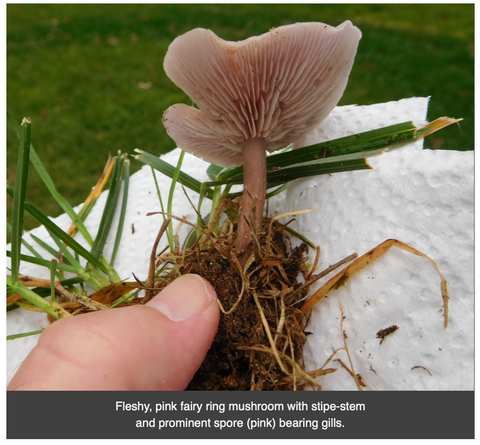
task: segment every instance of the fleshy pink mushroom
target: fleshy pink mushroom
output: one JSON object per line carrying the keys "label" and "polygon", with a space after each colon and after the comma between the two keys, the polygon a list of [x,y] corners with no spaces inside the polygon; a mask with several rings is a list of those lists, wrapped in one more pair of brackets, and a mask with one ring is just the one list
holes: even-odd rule
{"label": "fleshy pink mushroom", "polygon": [[244,165],[244,189],[241,214],[237,235],[236,254],[243,256],[243,265],[252,249],[246,249],[251,241],[249,222],[254,231],[261,225],[266,193],[266,153],[284,148],[292,142],[297,149],[305,134],[323,121],[337,104],[344,92],[362,33],[349,20],[336,27],[314,22],[288,25],[273,29],[263,35],[236,42],[224,41],[209,30],[198,28],[176,38],[169,47],[164,62],[164,69],[169,78],[195,102],[199,109],[182,104],[172,105],[164,114],[163,121],[167,132],[181,149],[214,164],[225,167]]}

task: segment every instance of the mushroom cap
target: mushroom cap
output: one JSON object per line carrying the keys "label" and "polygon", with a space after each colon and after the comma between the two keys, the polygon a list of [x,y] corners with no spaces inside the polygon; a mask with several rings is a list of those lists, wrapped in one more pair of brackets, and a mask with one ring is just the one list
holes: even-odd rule
{"label": "mushroom cap", "polygon": [[164,69],[169,78],[194,101],[199,109],[182,104],[173,105],[164,113],[163,122],[169,136],[184,150],[217,165],[227,167],[242,165],[242,151],[247,139],[260,138],[266,141],[266,149],[271,152],[300,141],[305,134],[323,121],[337,104],[344,92],[362,33],[349,20],[336,27],[316,22],[295,24],[274,28],[263,35],[236,42],[225,41],[209,30],[198,28],[176,38],[169,47],[164,62]]}

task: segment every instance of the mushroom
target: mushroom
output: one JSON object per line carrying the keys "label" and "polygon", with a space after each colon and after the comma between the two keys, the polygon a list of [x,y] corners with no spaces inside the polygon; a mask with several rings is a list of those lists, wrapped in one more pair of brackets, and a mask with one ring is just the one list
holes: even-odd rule
{"label": "mushroom", "polygon": [[209,30],[198,28],[176,38],[169,47],[164,62],[164,69],[169,78],[193,100],[199,109],[181,103],[169,107],[164,114],[163,122],[169,136],[184,150],[211,163],[224,167],[244,165],[244,189],[235,250],[243,265],[251,252],[251,227],[254,232],[261,226],[266,192],[266,153],[284,148],[293,143],[295,148],[300,148],[303,137],[327,117],[343,95],[362,33],[349,20],[336,27],[317,22],[292,24],[272,29],[263,35],[236,42],[225,41]]}

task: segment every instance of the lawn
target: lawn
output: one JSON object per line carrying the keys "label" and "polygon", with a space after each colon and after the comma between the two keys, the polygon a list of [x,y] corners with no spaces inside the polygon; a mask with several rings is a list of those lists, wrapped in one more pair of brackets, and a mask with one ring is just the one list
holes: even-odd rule
{"label": "lawn", "polygon": [[[349,19],[362,30],[363,35],[348,86],[340,104],[369,104],[416,96],[431,96],[429,119],[441,116],[464,117],[461,126],[446,129],[426,141],[426,148],[465,150],[473,150],[474,20],[473,5],[345,5],[282,4],[276,5],[144,5],[52,4],[48,5],[8,4],[7,9],[7,110],[20,121],[25,116],[32,117],[32,142],[55,182],[59,191],[75,206],[83,201],[101,173],[108,154],[120,151],[131,153],[137,147],[158,155],[175,148],[162,126],[162,114],[171,104],[191,101],[165,75],[162,65],[167,47],[175,37],[195,27],[209,28],[226,40],[240,40],[263,33],[276,26],[303,21],[321,21],[335,26]],[[57,216],[62,211],[49,197],[38,176],[32,171],[27,197],[48,215]],[[13,185],[18,142],[13,131],[7,130],[7,180]],[[34,220],[26,219],[26,229],[36,226]],[[142,166],[132,161],[134,171]]]}

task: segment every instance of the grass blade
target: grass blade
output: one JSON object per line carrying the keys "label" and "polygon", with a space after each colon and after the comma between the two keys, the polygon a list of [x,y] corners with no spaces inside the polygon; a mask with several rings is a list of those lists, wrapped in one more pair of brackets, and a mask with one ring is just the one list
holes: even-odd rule
{"label": "grass blade", "polygon": [[20,256],[25,206],[25,200],[27,187],[31,130],[31,123],[30,118],[23,118],[18,155],[15,183],[15,192],[13,198],[12,217],[12,221],[11,225],[12,229],[12,251],[11,266],[12,280],[15,284],[18,280],[21,255]]}
{"label": "grass blade", "polygon": [[[79,291],[72,285],[84,282],[83,278],[77,276],[77,277],[66,279],[58,279],[58,282],[65,288],[72,292],[79,294]],[[47,298],[45,297],[51,296],[51,288],[41,287],[33,287],[28,283],[23,282],[27,287],[31,288],[36,294],[42,298]],[[11,290],[9,289],[7,300],[7,311],[13,310],[19,307],[17,303],[15,303],[19,299],[15,298],[15,294],[11,295],[10,292]],[[55,269],[59,269],[56,266],[55,264]]]}
{"label": "grass blade", "polygon": [[[367,169],[371,169],[365,158],[359,159],[349,159],[319,163],[303,164],[299,166],[295,165],[291,167],[275,170],[267,173],[267,189],[279,186],[293,180],[305,177],[344,172],[349,171]],[[236,178],[220,181],[215,181],[204,183],[210,187],[226,184],[231,185],[238,184],[242,184],[243,177],[234,177]],[[227,195],[230,197],[242,195],[242,191]],[[337,159],[343,159],[343,157],[338,157]]]}
{"label": "grass blade", "polygon": [[[351,159],[362,159],[377,154],[386,148],[390,148],[399,146],[415,140],[415,134],[417,127],[411,122],[407,122],[374,130],[337,139],[277,154],[273,154],[267,157],[267,170],[277,169],[287,167],[291,167],[295,165],[314,162],[320,164],[333,162],[329,158],[347,155],[354,155]],[[234,179],[239,180],[238,184],[243,182],[243,167],[239,167],[225,171],[218,175],[218,180]],[[331,172],[338,172],[338,169]]]}
{"label": "grass blade", "polygon": [[267,187],[269,188],[292,181],[299,178],[329,174],[350,171],[367,169],[371,169],[371,168],[365,159],[359,159],[357,160],[348,160],[333,162],[318,164],[312,163],[308,165],[295,166],[271,172],[267,175]]}
{"label": "grass blade", "polygon": [[84,237],[86,241],[90,244],[92,243],[92,239],[81,218],[77,214],[68,202],[57,190],[51,178],[37,154],[32,145],[31,147],[31,161],[42,180],[52,196],[62,209],[70,218]]}
{"label": "grass blade", "polygon": [[[151,165],[155,169],[173,179],[176,168],[156,156],[142,150],[135,149],[135,152],[140,153],[134,157],[136,159],[147,165]],[[198,193],[202,193],[202,183],[184,172],[180,172],[178,176],[178,181],[184,186]],[[208,188],[203,191],[208,198],[212,199],[213,195],[213,191]]]}
{"label": "grass blade", "polygon": [[91,250],[91,254],[96,258],[100,258],[106,243],[114,218],[117,204],[121,189],[121,185],[123,169],[124,157],[120,155],[116,157],[113,173],[112,173],[108,195],[96,237]]}
{"label": "grass blade", "polygon": [[[58,253],[59,252],[50,246],[45,242],[36,236],[32,233],[30,233],[30,235],[34,241],[47,251],[51,255],[55,258],[57,257]],[[40,257],[41,259],[41,256],[37,256]]]}
{"label": "grass blade", "polygon": [[110,265],[113,267],[120,244],[123,230],[127,207],[128,201],[129,188],[130,168],[130,160],[125,158],[123,173],[123,189],[122,204],[119,217],[119,221],[115,240],[112,255],[110,261]]}
{"label": "grass blade", "polygon": [[[23,245],[35,256],[39,258],[41,258],[41,255],[23,238],[22,237],[21,244]],[[11,234],[12,229],[11,225],[7,221],[7,229]]]}
{"label": "grass blade", "polygon": [[218,175],[224,171],[225,169],[216,165],[212,164],[210,164],[210,165],[207,169],[207,173],[209,177],[212,181],[219,180]]}
{"label": "grass blade", "polygon": [[[284,184],[298,178],[370,168],[365,158],[382,153],[384,150],[398,147],[418,140],[432,133],[461,120],[462,119],[440,118],[419,129],[411,121],[393,125],[370,131],[349,136],[289,151],[271,155],[267,157],[267,188]],[[209,170],[209,176],[218,180],[203,183],[209,187],[225,184],[243,184],[243,167],[219,170],[219,167],[213,166]]]}
{"label": "grass blade", "polygon": [[169,193],[168,201],[167,206],[167,212],[172,214],[173,198],[176,185],[179,180],[179,177],[181,173],[181,168],[185,154],[186,153],[182,150],[173,176]]}
{"label": "grass blade", "polygon": [[15,340],[15,339],[29,336],[41,334],[44,330],[45,329],[40,329],[40,330],[23,333],[19,334],[15,334],[9,335],[6,337],[6,340]]}
{"label": "grass blade", "polygon": [[[173,200],[175,188],[179,179],[181,172],[181,168],[185,154],[185,153],[182,149],[181,151],[174,174],[173,175],[169,192],[167,206],[167,213],[173,214]],[[174,253],[174,245],[173,224],[169,224],[166,228],[166,234],[171,252]]]}
{"label": "grass blade", "polygon": [[[62,209],[72,220],[90,245],[93,242],[88,232],[83,223],[83,222],[73,209],[73,208],[69,203],[58,191],[52,179],[31,143],[30,144],[30,160],[35,168],[40,177],[52,196]],[[11,114],[7,112],[7,117],[12,128],[19,138],[21,137],[21,127]]]}
{"label": "grass blade", "polygon": [[[83,204],[78,214],[79,218],[83,221],[85,220],[96,203],[104,188],[107,182],[111,175],[115,162],[115,160],[109,156],[101,176],[98,180],[96,184]],[[68,232],[73,238],[76,232],[76,227],[73,223]],[[93,246],[93,240],[90,238],[89,246]]]}
{"label": "grass blade", "polygon": [[423,128],[418,129],[416,134],[419,139],[426,137],[435,132],[448,126],[459,122],[464,119],[457,119],[445,117],[441,117],[431,122]]}
{"label": "grass blade", "polygon": [[[54,234],[64,242],[67,246],[71,248],[77,253],[88,261],[95,265],[100,270],[108,274],[108,270],[101,262],[82,246],[66,233],[31,203],[27,200],[25,200],[25,209],[34,217],[35,217],[40,224],[44,225],[49,232]],[[12,196],[14,196],[14,191],[12,187],[7,184],[7,192]]]}
{"label": "grass blade", "polygon": [[67,260],[68,264],[74,267],[76,271],[75,273],[79,275],[79,276],[83,276],[84,272],[84,270],[77,259],[75,257],[66,247],[62,241],[56,236],[52,233],[49,233],[51,237],[61,252],[64,258]]}
{"label": "grass blade", "polygon": [[21,296],[30,303],[41,309],[45,312],[51,315],[57,319],[62,317],[69,316],[68,312],[62,309],[60,305],[53,305],[48,302],[39,296],[34,292],[30,289],[25,286],[20,282],[14,283],[12,279],[7,276],[7,285],[11,288],[12,292],[16,293]]}
{"label": "grass blade", "polygon": [[51,260],[50,276],[51,286],[50,285],[51,300],[54,304],[55,302],[55,278],[57,261],[54,259]]}
{"label": "grass blade", "polygon": [[[154,180],[155,185],[158,198],[159,198],[159,202],[162,212],[165,213],[164,205],[163,203],[161,191],[158,182],[157,177],[155,173],[154,169],[151,165],[151,170],[152,176]],[[164,221],[166,218],[166,217],[164,214],[163,217]]]}
{"label": "grass blade", "polygon": [[[23,261],[49,268],[50,268],[51,262],[50,260],[42,259],[44,258],[39,258],[23,254],[21,254],[20,257],[21,261]],[[57,270],[61,270],[67,272],[76,273],[76,268],[70,265],[65,264],[61,263],[57,263]],[[12,252],[7,250],[6,253],[7,257],[12,257]]]}
{"label": "grass blade", "polygon": [[[51,254],[54,259],[56,259],[58,255],[58,252],[42,240],[37,237],[31,233],[30,234],[30,235],[34,241]],[[43,257],[35,251],[31,250],[35,257],[42,259],[43,259]],[[64,277],[58,271],[57,273],[57,278],[59,279],[63,279]]]}

